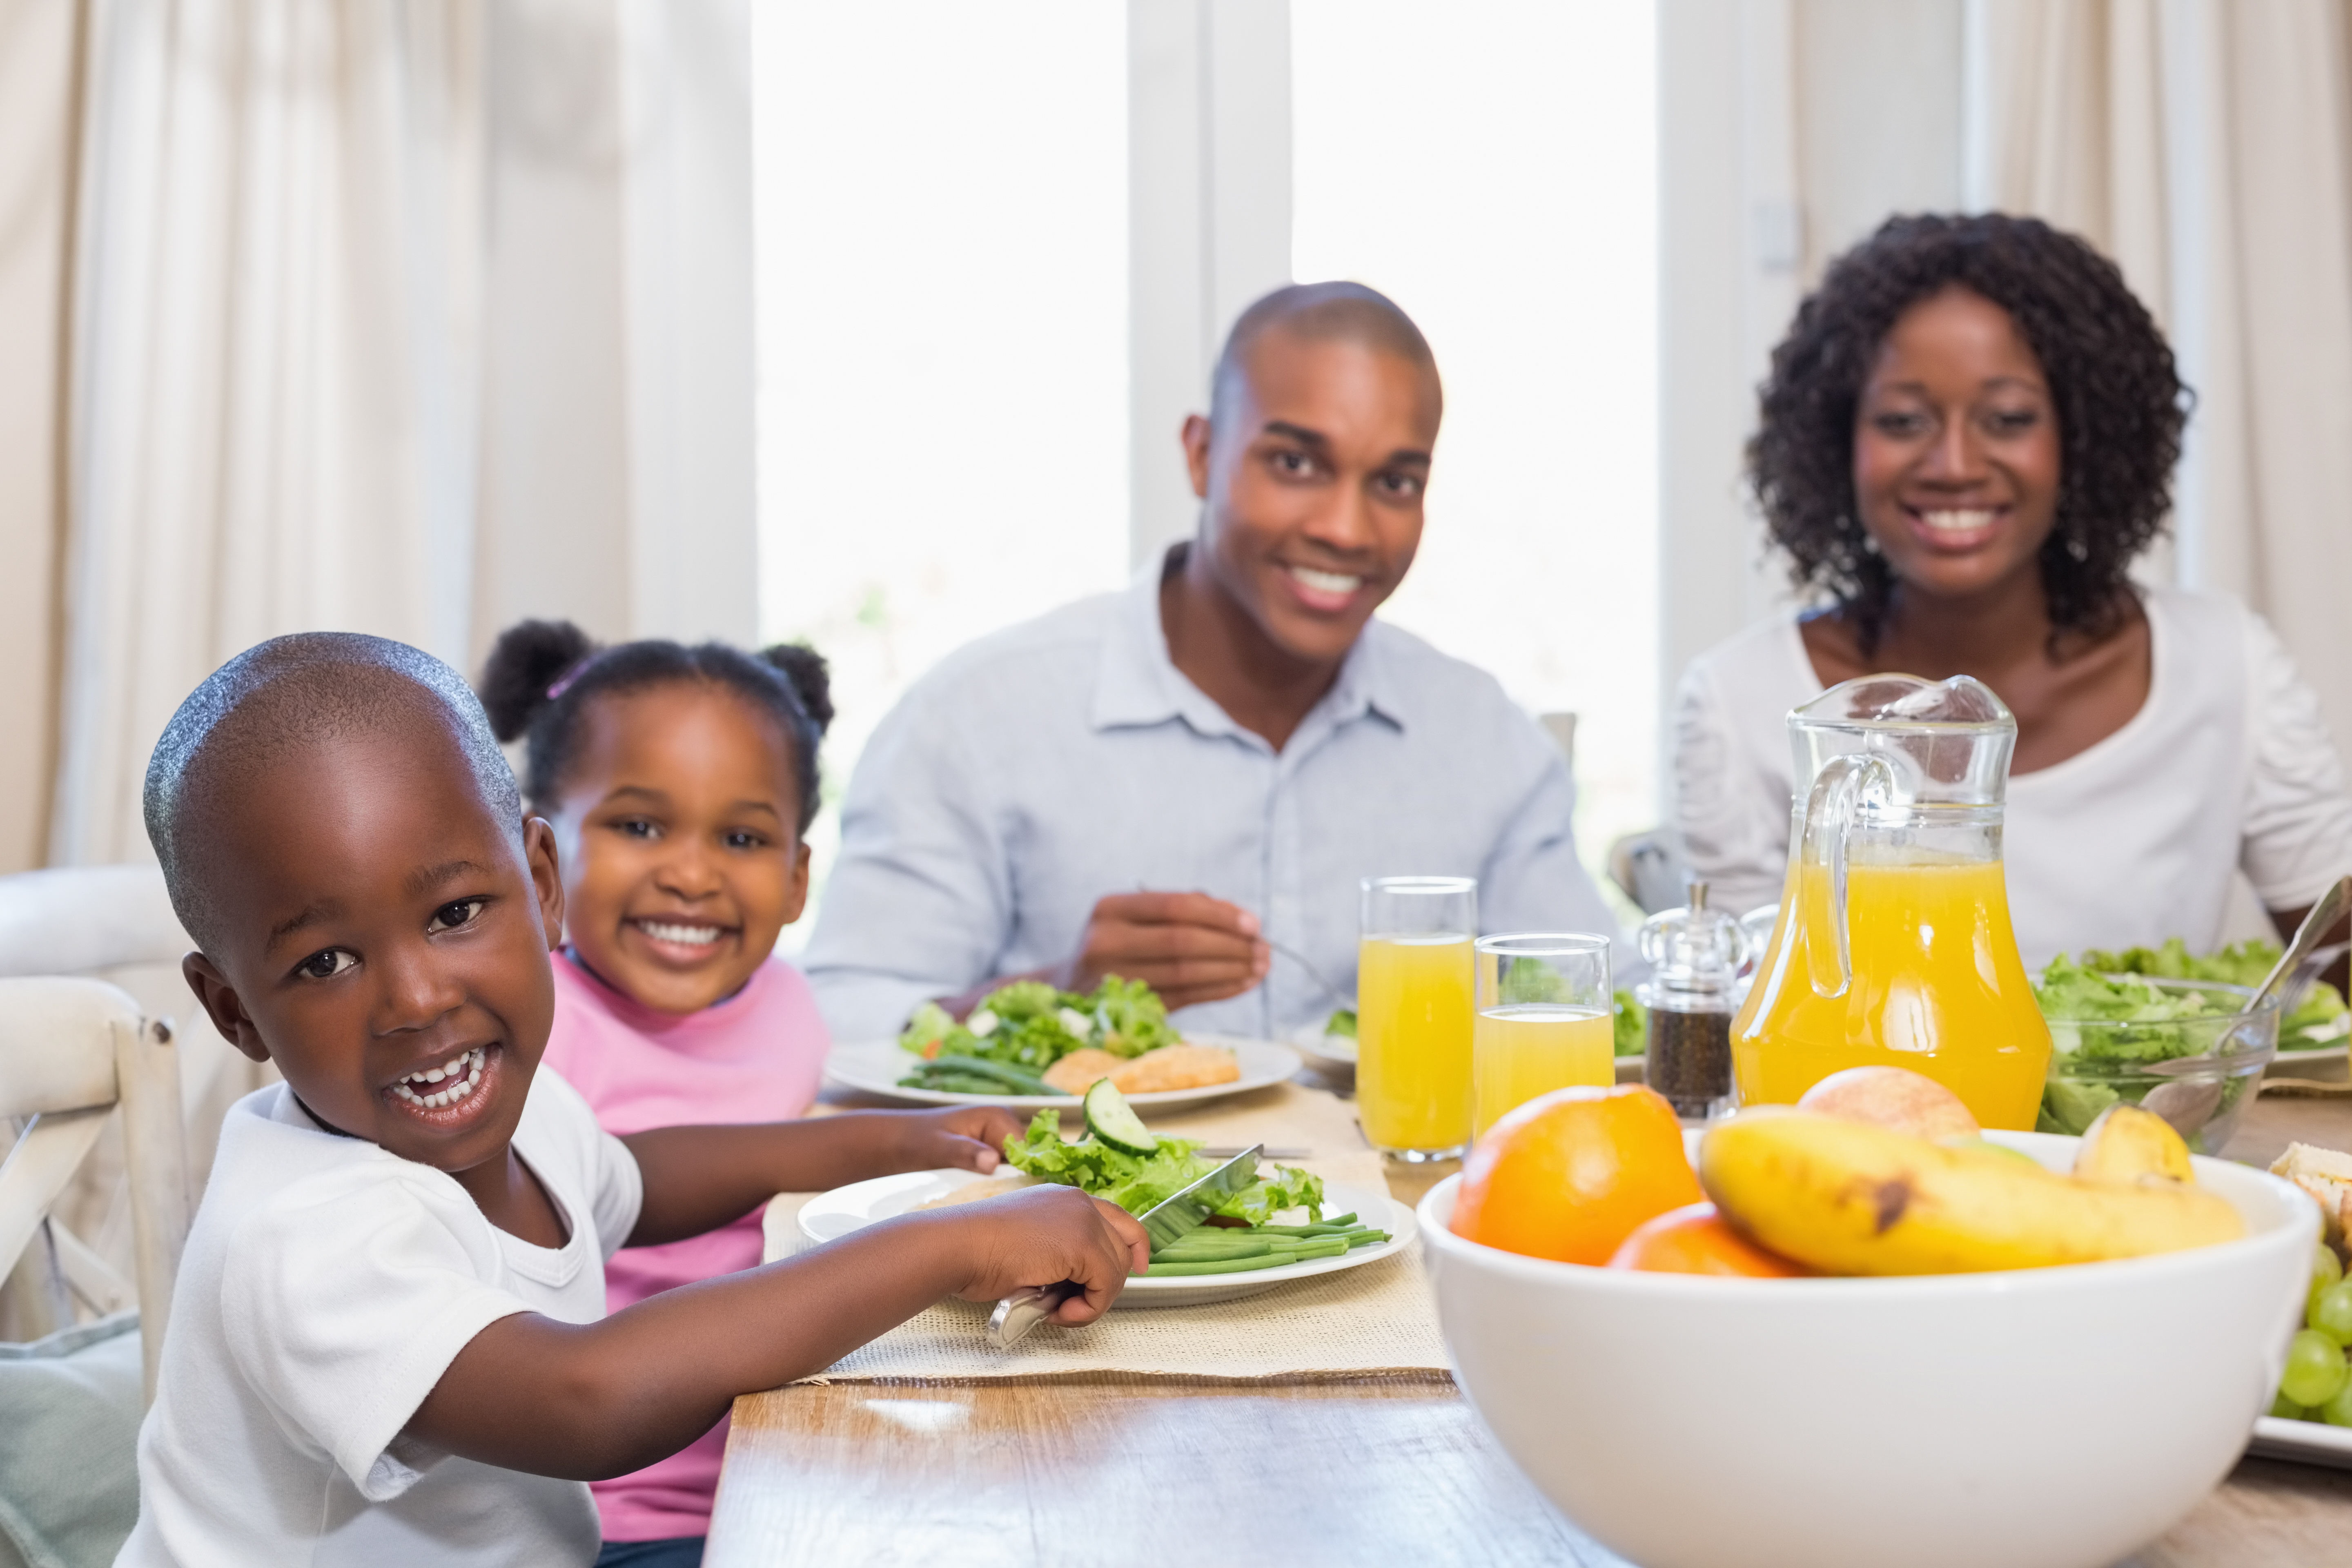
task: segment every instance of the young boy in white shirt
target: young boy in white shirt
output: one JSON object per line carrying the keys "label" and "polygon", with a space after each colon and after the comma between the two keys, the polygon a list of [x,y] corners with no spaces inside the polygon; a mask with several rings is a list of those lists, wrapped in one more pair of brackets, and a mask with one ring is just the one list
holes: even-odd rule
{"label": "young boy in white shirt", "polygon": [[208,678],[172,720],[147,773],[146,820],[182,921],[200,945],[183,968],[223,1035],[286,1078],[234,1108],[182,1264],[154,1404],[140,1436],[141,1515],[119,1564],[587,1564],[598,1554],[597,1520],[583,1480],[637,1469],[706,1432],[737,1395],[803,1376],[945,1295],[986,1300],[1024,1286],[1076,1280],[1061,1321],[1091,1321],[1147,1258],[1143,1232],[1125,1212],[1058,1186],[875,1226],[802,1258],[660,1295],[604,1318],[603,1258],[623,1245],[664,1242],[731,1222],[773,1194],[948,1163],[987,1171],[1015,1120],[1002,1110],[859,1113],[788,1124],[664,1129],[615,1140],[554,1074],[535,1074],[553,1011],[548,952],[562,932],[562,895],[549,825],[522,817],[514,782],[465,682],[429,655],[373,637],[318,633],[260,644]]}

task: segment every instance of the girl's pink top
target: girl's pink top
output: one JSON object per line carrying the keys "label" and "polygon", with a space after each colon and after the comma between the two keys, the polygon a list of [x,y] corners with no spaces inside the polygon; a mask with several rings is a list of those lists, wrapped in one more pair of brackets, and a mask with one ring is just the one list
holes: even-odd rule
{"label": "girl's pink top", "polygon": [[[544,1059],[585,1097],[604,1128],[618,1135],[669,1125],[774,1121],[800,1117],[814,1099],[830,1040],[807,983],[796,968],[771,957],[735,994],[698,1013],[682,1016],[648,1009],[587,972],[566,950],[554,963],[556,1014]],[[687,1448],[640,1471],[592,1485],[606,1541],[630,1542],[706,1535],[728,1428],[725,1420]],[[725,1227],[678,1242],[622,1250],[605,1265],[608,1311],[615,1311],[667,1289],[759,1265],[762,1250],[761,1215],[756,1210]]]}

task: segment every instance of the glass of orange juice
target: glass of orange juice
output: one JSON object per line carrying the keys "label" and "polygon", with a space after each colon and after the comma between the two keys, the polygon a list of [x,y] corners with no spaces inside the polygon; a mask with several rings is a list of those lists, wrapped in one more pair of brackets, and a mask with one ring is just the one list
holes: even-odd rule
{"label": "glass of orange juice", "polygon": [[1481,1135],[1507,1111],[1542,1094],[1574,1085],[1610,1086],[1615,1076],[1609,941],[1603,936],[1578,933],[1484,936],[1475,943],[1475,1015],[1473,1036],[1473,1139]]}
{"label": "glass of orange juice", "polygon": [[1357,1089],[1359,1112],[1367,1139],[1374,1147],[1403,1160],[1417,1162],[1457,1157],[1470,1140],[1475,878],[1395,877],[1363,879],[1358,994],[1359,1038]]}

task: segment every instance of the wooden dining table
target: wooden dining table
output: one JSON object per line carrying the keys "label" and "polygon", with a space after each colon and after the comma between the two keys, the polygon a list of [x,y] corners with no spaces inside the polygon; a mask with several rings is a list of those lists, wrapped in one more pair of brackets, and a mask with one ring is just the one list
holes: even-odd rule
{"label": "wooden dining table", "polygon": [[[1438,1373],[1217,1385],[1105,1373],[1077,1381],[869,1382],[793,1386],[738,1400],[705,1561],[711,1568],[829,1563],[1100,1568],[1121,1563],[1276,1564],[1624,1564],[1559,1516],[1517,1470],[1447,1376]],[[2177,1526],[2129,1561],[2130,1568],[2306,1568],[2352,1561],[2352,1472],[2248,1457]],[[2265,1166],[2292,1140],[2352,1149],[2352,1100],[2263,1096],[2249,1110],[2225,1154]],[[1452,1166],[1390,1167],[1393,1194],[1414,1202]]]}

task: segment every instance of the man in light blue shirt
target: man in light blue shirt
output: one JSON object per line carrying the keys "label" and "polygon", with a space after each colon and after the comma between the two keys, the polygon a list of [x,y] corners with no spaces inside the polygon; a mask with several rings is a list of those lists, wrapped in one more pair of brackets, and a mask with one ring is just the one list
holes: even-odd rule
{"label": "man in light blue shirt", "polygon": [[1482,930],[1620,931],[1574,852],[1572,781],[1558,750],[1491,677],[1371,616],[1402,580],[1417,549],[1443,393],[1426,340],[1391,300],[1357,284],[1323,284],[1277,289],[1242,315],[1219,360],[1209,417],[1189,417],[1182,437],[1202,514],[1201,530],[1120,593],[1085,600],[962,648],[917,682],[869,742],[844,805],[842,847],[803,964],[836,1039],[887,1037],[927,998],[960,1010],[1007,978],[1037,974],[1082,991],[1110,972],[1152,983],[1192,1029],[1273,1038],[1353,1003],[1360,879],[1379,875],[1475,875]]}

